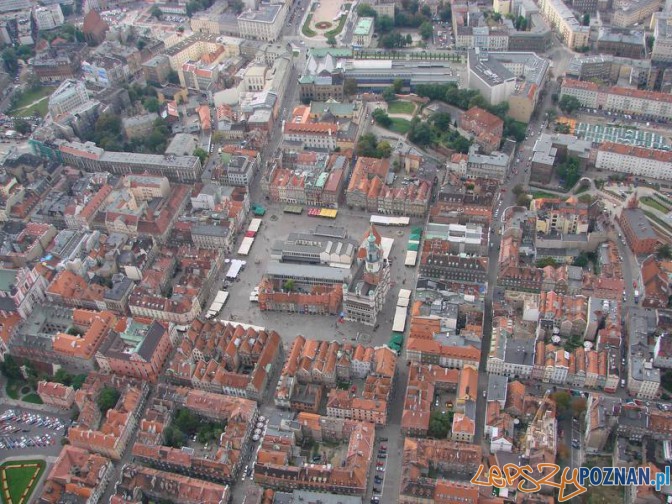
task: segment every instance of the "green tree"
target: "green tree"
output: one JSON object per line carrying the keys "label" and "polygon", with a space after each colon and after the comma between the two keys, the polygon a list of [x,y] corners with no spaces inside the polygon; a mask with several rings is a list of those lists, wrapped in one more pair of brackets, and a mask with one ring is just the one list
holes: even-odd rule
{"label": "green tree", "polygon": [[111,135],[119,135],[121,132],[121,119],[118,115],[108,112],[100,115],[96,122],[95,127],[96,132],[104,132]]}
{"label": "green tree", "polygon": [[492,17],[495,22],[499,22],[502,20],[502,16],[501,13],[497,12],[496,12],[494,13],[493,13]]}
{"label": "green tree", "polygon": [[646,46],[649,53],[652,51],[654,45],[655,39],[655,37],[651,35],[648,35],[646,38]]}
{"label": "green tree", "polygon": [[376,136],[372,133],[368,133],[361,135],[357,145],[357,153],[359,156],[372,157],[378,157],[377,154],[376,149],[378,141]]}
{"label": "green tree", "polygon": [[529,207],[529,204],[530,200],[529,195],[525,193],[522,193],[517,196],[516,202],[517,206],[525,207]]}
{"label": "green tree", "polygon": [[98,407],[103,415],[110,409],[114,407],[117,403],[120,397],[120,392],[113,388],[109,387],[104,387],[101,392],[97,400]]}
{"label": "green tree", "polygon": [[543,268],[547,266],[557,267],[558,266],[557,261],[551,257],[548,257],[537,260],[536,265],[536,267],[541,268]]}
{"label": "green tree", "polygon": [[558,106],[564,113],[570,114],[577,110],[581,107],[581,103],[576,97],[568,95],[563,95],[560,99]]}
{"label": "green tree", "polygon": [[150,11],[150,15],[158,19],[161,19],[163,15],[163,11],[157,6],[156,5],[152,7]]}
{"label": "green tree", "polygon": [[145,48],[147,43],[145,39],[143,38],[139,38],[136,43],[136,45],[137,49],[141,51]]}
{"label": "green tree", "polygon": [[176,428],[187,435],[192,436],[196,433],[200,423],[198,417],[186,409],[180,409],[175,416],[173,423]]}
{"label": "green tree", "polygon": [[26,135],[32,132],[31,124],[28,121],[22,118],[18,117],[14,119],[14,128],[19,134]]}
{"label": "green tree", "polygon": [[518,196],[525,193],[525,190],[522,184],[518,184],[512,189],[512,193],[517,196]]}
{"label": "green tree", "polygon": [[19,365],[12,355],[6,354],[2,363],[0,363],[0,370],[4,376],[10,379],[20,379],[22,376]]}
{"label": "green tree", "polygon": [[[376,31],[382,34],[389,33],[394,27],[394,20],[390,16],[384,15],[376,18]],[[360,5],[366,5],[365,3]]]}
{"label": "green tree", "polygon": [[163,441],[165,445],[170,447],[177,448],[181,448],[185,445],[186,441],[185,434],[178,429],[171,426],[169,426],[163,430]]}
{"label": "green tree", "polygon": [[1,57],[3,62],[5,70],[12,75],[16,74],[19,68],[18,59],[16,52],[13,47],[8,47],[3,50]]}
{"label": "green tree", "polygon": [[569,393],[565,391],[558,391],[550,395],[550,397],[556,404],[556,409],[558,416],[562,416],[566,415],[570,408],[571,404],[571,397]]}
{"label": "green tree", "polygon": [[430,127],[426,122],[421,122],[416,116],[411,122],[410,128],[408,132],[408,139],[412,142],[422,146],[429,145],[432,141],[432,131]]}
{"label": "green tree", "polygon": [[517,142],[521,142],[525,140],[526,136],[527,124],[517,121],[512,118],[508,116],[504,118],[504,136],[514,138]]}
{"label": "green tree", "polygon": [[207,152],[203,149],[199,147],[198,147],[194,150],[193,155],[198,157],[202,163],[200,164],[204,164],[208,156],[208,152]]}
{"label": "green tree", "polygon": [[383,90],[382,95],[383,99],[388,103],[393,101],[396,100],[395,90],[392,86],[388,86],[390,87],[387,87]]}
{"label": "green tree", "polygon": [[[381,46],[386,49],[391,49],[396,46],[395,45],[395,39],[394,34],[390,33],[388,33],[380,37],[379,41]],[[364,5],[368,5],[366,4],[361,4]]]}
{"label": "green tree", "polygon": [[590,17],[589,13],[584,13],[582,17],[582,25],[585,26],[590,26]]}
{"label": "green tree", "polygon": [[431,9],[428,4],[424,4],[421,8],[420,11],[423,17],[430,19],[431,19],[432,15]]}
{"label": "green tree", "polygon": [[574,397],[571,402],[571,407],[572,413],[574,417],[580,417],[586,411],[587,407],[587,400],[583,397]]}
{"label": "green tree", "polygon": [[34,55],[34,49],[30,46],[26,45],[22,45],[17,49],[16,54],[18,58],[24,61],[24,63],[27,63],[30,58]]}
{"label": "green tree", "polygon": [[587,267],[589,263],[588,257],[583,253],[581,253],[574,259],[572,264],[575,266],[583,268]]}
{"label": "green tree", "polygon": [[420,25],[419,32],[421,36],[424,40],[427,40],[431,38],[433,33],[433,26],[431,22],[425,21],[427,22],[424,22]]}
{"label": "green tree", "polygon": [[672,259],[672,249],[670,245],[666,243],[663,243],[658,247],[656,251],[656,255],[658,259],[666,261]]}
{"label": "green tree", "polygon": [[372,118],[381,126],[385,128],[389,128],[393,122],[385,111],[379,108],[379,109],[374,110],[372,114]]}
{"label": "green tree", "polygon": [[170,70],[167,76],[167,79],[170,84],[179,85],[180,81],[179,80],[179,76],[178,72],[174,70]]}
{"label": "green tree", "polygon": [[440,131],[449,131],[451,124],[451,117],[449,113],[445,112],[435,112],[429,119],[433,126]]}
{"label": "green tree", "polygon": [[150,97],[143,100],[143,105],[145,109],[149,112],[158,112],[159,108],[159,103],[158,99],[153,97]]}
{"label": "green tree", "polygon": [[337,43],[335,36],[332,34],[328,34],[326,38],[326,41],[329,46],[334,47],[338,44]]}
{"label": "green tree", "polygon": [[444,414],[439,410],[433,410],[430,414],[428,433],[428,437],[439,439],[446,439],[450,431],[452,424],[452,415],[448,412]]}
{"label": "green tree", "polygon": [[392,88],[396,94],[400,94],[402,90],[403,86],[403,80],[398,78],[393,81]]}
{"label": "green tree", "polygon": [[358,88],[357,81],[354,79],[350,78],[346,78],[344,81],[343,87],[343,91],[345,95],[349,96],[353,96],[357,94]]}
{"label": "green tree", "polygon": [[556,171],[557,174],[566,189],[571,189],[578,181],[581,177],[581,173],[579,160],[573,156],[564,160],[566,161],[557,166]]}
{"label": "green tree", "polygon": [[452,14],[450,2],[446,1],[438,10],[439,17],[442,22],[450,22],[452,18]]}
{"label": "green tree", "polygon": [[376,151],[377,157],[382,158],[389,158],[392,152],[392,148],[388,141],[383,140],[378,142],[376,146]]}
{"label": "green tree", "polygon": [[357,15],[360,17],[374,17],[374,19],[377,15],[377,12],[374,10],[372,6],[366,3],[360,3],[357,7]]}
{"label": "green tree", "polygon": [[295,287],[295,282],[293,279],[289,279],[284,282],[283,287],[284,290],[290,292],[294,291]]}

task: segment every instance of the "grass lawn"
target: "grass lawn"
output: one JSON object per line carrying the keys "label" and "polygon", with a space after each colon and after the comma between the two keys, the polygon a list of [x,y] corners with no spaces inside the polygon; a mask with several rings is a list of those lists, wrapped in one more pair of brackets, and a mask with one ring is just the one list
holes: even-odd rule
{"label": "grass lawn", "polygon": [[392,122],[391,127],[390,125],[389,130],[400,134],[405,134],[409,131],[410,127],[410,121],[400,118],[390,118]]}
{"label": "grass lawn", "polygon": [[41,101],[31,106],[16,112],[16,115],[20,117],[30,117],[37,113],[40,117],[44,117],[48,111],[48,99],[46,98]]}
{"label": "grass lawn", "polygon": [[[23,504],[30,501],[30,496],[45,469],[45,462],[41,460],[27,460],[23,461],[6,462],[0,466],[0,476],[2,487],[2,502],[7,503],[11,501],[14,504]],[[7,497],[8,493],[9,499]]]}
{"label": "grass lawn", "polygon": [[388,106],[388,114],[405,114],[412,115],[415,109],[415,105],[413,103],[406,101],[396,101],[392,101]]}
{"label": "grass lawn", "polygon": [[43,404],[43,402],[40,397],[37,393],[31,392],[23,397],[22,399],[23,401],[35,404]]}
{"label": "grass lawn", "polygon": [[[48,96],[56,89],[54,87],[42,86],[34,90],[30,90],[23,93],[9,112],[8,115],[17,115],[26,116],[32,114],[33,107],[27,108],[35,101]],[[37,105],[43,105],[43,110],[46,112],[48,100],[44,100]],[[27,114],[26,110],[30,110]]]}
{"label": "grass lawn", "polygon": [[667,213],[670,209],[657,200],[651,197],[645,196],[647,197],[642,197],[640,201],[644,204],[659,211],[663,213]]}
{"label": "grass lawn", "polygon": [[325,36],[333,35],[334,36],[338,35],[342,30],[344,26],[348,16],[346,15],[341,15],[340,18],[338,26],[335,28],[326,32],[325,31]]}
{"label": "grass lawn", "polygon": [[16,382],[12,380],[8,380],[7,384],[6,385],[6,390],[7,394],[11,399],[18,400],[19,398],[19,391],[21,384]]}
{"label": "grass lawn", "polygon": [[304,36],[310,37],[314,37],[317,33],[310,28],[310,26],[312,19],[312,13],[306,17],[306,20],[302,28],[302,32]]}
{"label": "grass lawn", "polygon": [[532,197],[535,199],[544,198],[561,198],[562,196],[541,191],[537,191],[532,193]]}

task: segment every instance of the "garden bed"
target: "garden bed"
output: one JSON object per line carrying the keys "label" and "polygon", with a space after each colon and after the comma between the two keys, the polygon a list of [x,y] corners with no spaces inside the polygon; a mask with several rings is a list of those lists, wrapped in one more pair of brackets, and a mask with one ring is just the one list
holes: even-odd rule
{"label": "garden bed", "polygon": [[2,504],[25,504],[30,502],[30,497],[40,478],[45,469],[46,463],[41,460],[27,460],[23,461],[4,462],[0,467],[0,477],[2,488]]}

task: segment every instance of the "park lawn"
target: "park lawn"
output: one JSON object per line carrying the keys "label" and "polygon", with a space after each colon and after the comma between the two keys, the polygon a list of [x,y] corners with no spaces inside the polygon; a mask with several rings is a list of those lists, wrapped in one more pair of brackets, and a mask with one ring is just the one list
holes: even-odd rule
{"label": "park lawn", "polygon": [[20,117],[32,117],[36,112],[40,117],[44,117],[47,113],[49,100],[45,98],[41,101],[35,104],[20,111],[16,111],[16,115]]}
{"label": "park lawn", "polygon": [[645,205],[657,210],[662,213],[669,213],[670,209],[655,199],[651,197],[646,196],[641,198],[641,202]]}
{"label": "park lawn", "polygon": [[[45,86],[41,86],[33,90],[25,91],[17,101],[7,115],[14,115],[15,112],[19,112],[23,114],[23,109],[29,106],[32,102],[48,96],[56,89],[53,87]],[[49,100],[44,100],[40,103],[45,103],[45,112],[46,110],[46,102]]]}
{"label": "park lawn", "polygon": [[331,35],[335,36],[339,34],[342,30],[344,26],[348,16],[344,14],[340,16],[339,23],[337,27],[333,29],[326,32],[325,31],[325,36],[329,36]]}
{"label": "park lawn", "polygon": [[43,404],[43,402],[39,395],[36,393],[32,392],[22,397],[22,401],[23,401],[35,404]]}
{"label": "park lawn", "polygon": [[[11,500],[13,504],[26,503],[30,502],[30,496],[45,469],[45,462],[41,460],[23,460],[6,462],[0,466],[0,475],[5,474],[7,479],[8,489]],[[16,464],[37,464],[39,467],[39,472],[35,475],[35,467],[13,468],[5,468]],[[5,496],[4,487],[1,492],[3,504],[8,502]],[[30,486],[25,500],[21,501],[21,497],[26,489]],[[32,486],[30,484],[32,479]]]}
{"label": "park lawn", "polygon": [[415,105],[413,103],[406,101],[392,101],[388,106],[388,114],[405,114],[412,115],[415,109]]}
{"label": "park lawn", "polygon": [[545,192],[541,191],[537,191],[532,193],[532,195],[533,199],[546,198],[561,198],[562,196]]}
{"label": "park lawn", "polygon": [[390,118],[392,123],[388,129],[391,131],[404,135],[409,131],[411,123],[408,120],[400,118]]}
{"label": "park lawn", "polygon": [[311,12],[306,18],[306,20],[302,28],[302,32],[304,36],[310,37],[314,37],[317,33],[310,28],[310,26],[312,19],[313,14]]}
{"label": "park lawn", "polygon": [[8,379],[6,386],[6,390],[7,394],[11,399],[18,400],[19,398],[19,391],[21,387],[21,383],[11,379]]}

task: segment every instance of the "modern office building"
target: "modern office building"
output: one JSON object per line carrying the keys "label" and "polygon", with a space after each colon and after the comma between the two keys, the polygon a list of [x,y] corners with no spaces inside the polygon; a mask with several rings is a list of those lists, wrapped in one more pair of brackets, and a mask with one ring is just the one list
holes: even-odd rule
{"label": "modern office building", "polygon": [[56,89],[49,98],[48,109],[52,117],[67,113],[86,103],[89,99],[89,95],[83,82],[72,80],[66,80]]}

